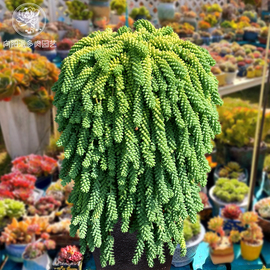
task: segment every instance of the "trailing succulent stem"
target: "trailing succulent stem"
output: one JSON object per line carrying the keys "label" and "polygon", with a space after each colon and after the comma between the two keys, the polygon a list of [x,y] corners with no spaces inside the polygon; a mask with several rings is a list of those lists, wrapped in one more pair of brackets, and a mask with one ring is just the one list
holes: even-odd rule
{"label": "trailing succulent stem", "polygon": [[137,231],[137,244],[132,262],[136,265],[145,251],[150,268],[154,265],[153,261],[157,256],[162,264],[165,260],[164,245],[168,246],[172,255],[178,242],[185,249],[183,222],[187,216],[195,223],[197,212],[203,209],[200,197],[198,184],[204,186],[206,182],[206,174],[210,169],[204,153],[212,151],[211,139],[221,131],[216,106],[223,104],[217,91],[218,85],[217,81],[210,71],[215,62],[205,50],[187,41],[180,40],[170,27],[155,29],[149,21],[140,20],[135,23],[135,32],[124,26],[115,33],[108,29],[102,32],[95,32],[82,39],[72,47],[68,57],[63,61],[61,74],[53,89],[56,93],[54,103],[57,108],[56,121],[62,134],[57,144],[65,147],[65,157],[60,175],[64,185],[74,180],[75,184],[69,200],[73,204],[72,215],[71,235],[75,235],[78,229],[81,241],[81,252],[84,253],[87,247],[92,251],[96,248],[101,248],[101,261],[102,267],[115,264],[113,249],[114,239],[111,233],[118,220],[122,221],[122,232],[130,232]]}

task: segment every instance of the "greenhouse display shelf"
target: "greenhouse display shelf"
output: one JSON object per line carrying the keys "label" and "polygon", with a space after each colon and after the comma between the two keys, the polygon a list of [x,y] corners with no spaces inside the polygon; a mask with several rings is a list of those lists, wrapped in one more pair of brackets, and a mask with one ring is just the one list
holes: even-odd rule
{"label": "greenhouse display shelf", "polygon": [[228,85],[221,87],[219,87],[219,92],[220,96],[223,96],[240,91],[256,86],[261,85],[262,79],[262,77],[250,78],[252,79],[246,78],[239,78],[237,77],[234,82],[234,84]]}

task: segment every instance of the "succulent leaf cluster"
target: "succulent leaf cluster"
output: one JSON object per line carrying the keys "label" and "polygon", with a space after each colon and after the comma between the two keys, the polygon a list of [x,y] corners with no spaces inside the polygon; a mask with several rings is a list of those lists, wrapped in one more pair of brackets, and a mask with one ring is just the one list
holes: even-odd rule
{"label": "succulent leaf cluster", "polygon": [[235,179],[220,178],[216,183],[215,187],[214,188],[213,193],[216,197],[225,202],[242,202],[244,199],[248,192],[249,188],[246,184]]}
{"label": "succulent leaf cluster", "polygon": [[184,220],[183,231],[184,229],[184,235],[185,241],[189,241],[192,237],[197,236],[200,232],[201,230],[200,217],[201,216],[197,215],[197,219],[195,223],[192,223],[189,217],[188,218]]}
{"label": "succulent leaf cluster", "polygon": [[221,131],[216,106],[222,104],[218,91],[218,82],[210,70],[215,63],[207,51],[187,41],[181,40],[169,26],[156,30],[150,22],[141,19],[134,23],[135,31],[123,26],[116,33],[108,29],[102,32],[95,32],[82,39],[72,47],[68,57],[63,62],[60,76],[52,91],[56,91],[54,103],[57,108],[56,121],[62,134],[58,142],[58,146],[64,146],[64,157],[60,177],[64,186],[73,179],[75,183],[69,202],[74,204],[72,211],[71,237],[79,230],[81,252],[85,253],[87,246],[92,252],[96,247],[101,249],[101,267],[115,264],[113,251],[114,239],[112,232],[116,223],[121,219],[121,229],[124,233],[137,231],[137,243],[133,260],[136,265],[145,251],[149,266],[153,267],[155,258],[158,257],[161,263],[165,263],[164,248],[166,243],[172,255],[178,242],[184,250],[185,245],[183,229],[183,222],[188,215],[192,223],[196,222],[197,212],[203,209],[200,197],[198,184],[205,186],[207,180],[206,175],[210,168],[205,157],[206,152],[211,153],[212,149],[211,139]]}

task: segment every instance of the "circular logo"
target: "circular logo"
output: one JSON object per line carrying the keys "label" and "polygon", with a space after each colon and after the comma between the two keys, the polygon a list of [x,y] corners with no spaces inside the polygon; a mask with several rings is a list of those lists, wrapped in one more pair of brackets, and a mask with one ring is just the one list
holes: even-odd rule
{"label": "circular logo", "polygon": [[16,9],[13,13],[12,20],[12,24],[15,31],[21,36],[31,38],[37,35],[43,31],[45,27],[46,18],[46,14],[42,8],[35,4],[29,3],[25,3],[16,8]]}

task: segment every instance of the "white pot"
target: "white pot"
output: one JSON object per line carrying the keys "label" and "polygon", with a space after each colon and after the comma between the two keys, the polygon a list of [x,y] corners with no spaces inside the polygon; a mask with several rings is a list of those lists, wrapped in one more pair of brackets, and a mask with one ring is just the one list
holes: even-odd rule
{"label": "white pot", "polygon": [[[7,102],[3,101],[0,102],[0,122],[6,149],[13,160],[15,157],[32,154],[43,154],[43,151],[49,143],[50,135],[50,110],[44,114],[38,114],[30,112],[27,107],[22,100],[23,95],[21,95],[12,97],[11,101]],[[25,94],[27,94],[27,90]]]}
{"label": "white pot", "polygon": [[159,2],[157,9],[158,11],[158,18],[161,20],[170,20],[174,19],[175,13],[175,8],[174,3],[165,3]]}
{"label": "white pot", "polygon": [[47,252],[37,258],[29,260],[24,259],[23,263],[23,267],[22,270],[49,270],[51,265],[51,261],[47,253]]}
{"label": "white pot", "polygon": [[213,203],[213,214],[214,216],[219,214],[220,208],[222,208],[229,204],[233,203],[234,204],[240,207],[240,208],[244,208],[246,210],[248,207],[248,196],[245,196],[244,200],[241,202],[225,202],[216,197],[213,193],[215,186],[213,186],[209,191],[209,195]]}
{"label": "white pot", "polygon": [[87,35],[89,34],[90,26],[89,24],[89,20],[72,20],[72,24],[73,28],[78,29],[83,35]]}
{"label": "white pot", "polygon": [[186,253],[185,257],[181,257],[181,249],[179,243],[177,246],[175,252],[173,256],[172,263],[175,267],[181,267],[187,265],[191,263],[196,253],[196,251],[199,245],[203,240],[205,233],[205,229],[203,225],[201,223],[201,230],[199,235],[197,239],[193,241],[190,241],[192,240],[186,242],[187,253]]}
{"label": "white pot", "polygon": [[58,30],[58,34],[59,40],[62,40],[67,32],[67,30]]}
{"label": "white pot", "polygon": [[226,75],[225,79],[226,83],[227,84],[233,84],[235,79],[236,79],[237,72],[227,72],[225,73]]}

